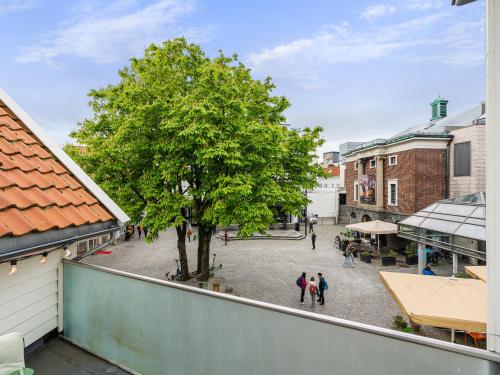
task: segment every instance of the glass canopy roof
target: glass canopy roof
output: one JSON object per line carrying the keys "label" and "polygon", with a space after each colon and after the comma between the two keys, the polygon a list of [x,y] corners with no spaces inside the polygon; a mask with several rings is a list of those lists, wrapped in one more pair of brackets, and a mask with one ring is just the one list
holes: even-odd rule
{"label": "glass canopy roof", "polygon": [[485,224],[485,193],[478,193],[457,198],[439,201],[421,210],[400,222],[399,225],[408,226],[467,238],[482,241],[486,241]]}

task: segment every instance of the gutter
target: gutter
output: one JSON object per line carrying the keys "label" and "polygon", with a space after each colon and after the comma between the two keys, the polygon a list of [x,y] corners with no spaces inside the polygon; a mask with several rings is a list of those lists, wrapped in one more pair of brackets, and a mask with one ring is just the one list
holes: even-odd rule
{"label": "gutter", "polygon": [[52,247],[61,247],[68,246],[73,243],[80,240],[97,236],[102,234],[106,234],[115,231],[119,230],[120,227],[117,226],[86,234],[72,237],[47,243],[40,245],[33,246],[0,255],[0,263],[8,261],[14,259],[22,257],[22,256],[30,253],[40,251]]}

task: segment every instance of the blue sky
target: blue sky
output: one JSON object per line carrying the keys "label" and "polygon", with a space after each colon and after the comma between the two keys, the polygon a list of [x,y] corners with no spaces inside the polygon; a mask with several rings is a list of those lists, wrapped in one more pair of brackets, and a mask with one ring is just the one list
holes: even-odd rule
{"label": "blue sky", "polygon": [[218,0],[110,0],[106,1],[20,0],[0,0],[0,39],[2,43],[2,57],[0,61],[0,85],[61,144],[68,141],[68,133],[89,114],[86,94],[90,89],[104,86],[117,80],[117,70],[127,64],[129,57],[139,55],[148,44],[183,35],[202,46],[210,56],[220,49],[229,54],[236,52],[253,71],[256,78],[272,75],[277,85],[276,93],[286,95],[293,105],[285,115],[294,127],[320,125],[324,127],[325,146],[320,151],[335,149],[343,141],[360,141],[392,135],[405,128],[427,120],[430,116],[430,102],[439,94],[449,99],[449,112],[457,112],[477,104],[484,99],[484,0],[464,7],[450,7],[451,0],[329,0],[304,1],[294,0],[254,1]]}

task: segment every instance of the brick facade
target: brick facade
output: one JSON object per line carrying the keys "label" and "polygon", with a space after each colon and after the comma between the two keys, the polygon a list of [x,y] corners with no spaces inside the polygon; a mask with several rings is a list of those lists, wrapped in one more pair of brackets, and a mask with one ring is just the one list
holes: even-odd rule
{"label": "brick facade", "polygon": [[[362,204],[354,200],[354,183],[358,178],[358,172],[355,168],[355,161],[346,162],[345,182],[346,190],[346,204],[350,209],[350,213],[355,213],[356,217],[355,221],[360,221],[362,215],[368,215],[372,220],[379,219],[395,222],[437,201],[446,197],[446,149],[427,149],[417,148],[378,156],[385,158],[383,165],[383,195],[384,199],[383,206],[379,208],[375,205]],[[397,180],[398,186],[397,193],[398,199],[397,206],[388,205],[389,194],[388,189],[388,180]],[[369,162],[373,157],[364,157],[364,174],[375,174],[376,169],[369,166]],[[397,165],[389,165],[389,156],[397,156]]]}

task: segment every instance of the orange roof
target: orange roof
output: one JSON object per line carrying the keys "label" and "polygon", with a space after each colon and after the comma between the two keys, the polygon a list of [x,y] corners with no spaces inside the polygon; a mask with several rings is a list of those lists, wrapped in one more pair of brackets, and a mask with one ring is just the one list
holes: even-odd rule
{"label": "orange roof", "polygon": [[338,166],[328,166],[323,168],[324,172],[327,173],[332,176],[340,176],[340,167]]}
{"label": "orange roof", "polygon": [[42,232],[50,230],[108,221],[115,219],[104,207],[36,137],[16,116],[4,103],[0,100],[0,237],[7,236],[20,236],[33,232]]}

